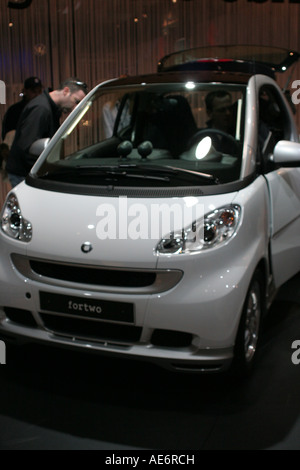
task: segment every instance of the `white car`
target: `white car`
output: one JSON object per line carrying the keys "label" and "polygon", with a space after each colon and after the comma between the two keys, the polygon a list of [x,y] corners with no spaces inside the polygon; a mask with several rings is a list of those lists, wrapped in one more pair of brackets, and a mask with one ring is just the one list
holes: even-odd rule
{"label": "white car", "polygon": [[[300,145],[291,107],[273,75],[300,57],[291,51],[235,47],[196,49],[170,55],[163,59],[156,74],[116,79],[101,84],[91,91],[71,114],[48,144],[25,180],[9,193],[2,211],[0,241],[0,336],[4,341],[15,340],[37,342],[150,361],[173,370],[199,372],[217,372],[232,367],[240,373],[250,370],[255,360],[262,320],[280,286],[300,270]],[[37,142],[30,151],[37,152],[45,142]]]}

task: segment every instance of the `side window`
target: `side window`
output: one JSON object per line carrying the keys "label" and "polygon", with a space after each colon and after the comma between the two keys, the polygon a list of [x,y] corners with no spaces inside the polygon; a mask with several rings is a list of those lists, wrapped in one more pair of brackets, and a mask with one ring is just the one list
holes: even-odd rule
{"label": "side window", "polygon": [[119,101],[118,106],[118,114],[116,117],[116,126],[117,128],[115,130],[118,135],[123,132],[127,129],[131,122],[132,111],[133,107],[133,103],[134,95],[126,95]]}
{"label": "side window", "polygon": [[263,171],[269,171],[273,168],[268,161],[270,156],[273,152],[274,147],[278,141],[284,139],[288,134],[285,122],[289,122],[285,117],[286,112],[282,99],[277,90],[271,85],[263,85],[259,91],[259,109],[258,138],[259,152],[263,167]]}

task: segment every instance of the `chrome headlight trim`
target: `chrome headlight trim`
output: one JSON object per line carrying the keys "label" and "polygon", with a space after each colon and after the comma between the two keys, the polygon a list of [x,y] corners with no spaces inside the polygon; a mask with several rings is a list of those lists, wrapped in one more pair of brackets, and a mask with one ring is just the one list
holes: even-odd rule
{"label": "chrome headlight trim", "polygon": [[161,239],[156,248],[157,255],[165,255],[191,253],[199,252],[205,250],[218,246],[225,243],[235,235],[241,218],[241,207],[238,205],[229,204],[216,209],[204,215],[204,217],[194,222],[190,227],[174,232],[170,233]]}
{"label": "chrome headlight trim", "polygon": [[1,228],[4,233],[8,236],[16,240],[24,242],[29,242],[32,238],[32,226],[30,222],[23,217],[17,197],[14,193],[10,193],[7,198],[4,205],[2,212],[1,221]]}

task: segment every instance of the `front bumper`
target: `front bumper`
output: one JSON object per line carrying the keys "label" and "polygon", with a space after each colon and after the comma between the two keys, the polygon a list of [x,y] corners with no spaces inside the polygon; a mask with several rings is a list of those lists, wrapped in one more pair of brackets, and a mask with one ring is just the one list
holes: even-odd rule
{"label": "front bumper", "polygon": [[[123,269],[124,285],[107,286],[91,284],[87,277],[85,284],[76,282],[76,275],[69,279],[65,277],[82,269],[85,275],[89,266],[55,262],[45,263],[20,253],[2,255],[4,262],[0,271],[0,337],[5,340],[16,340],[22,342],[40,342],[50,345],[100,353],[153,362],[160,366],[174,370],[200,372],[215,372],[227,369],[233,357],[234,341],[244,297],[244,291],[241,287],[247,284],[245,277],[246,271],[238,267],[225,276],[217,274],[216,266],[212,267],[211,274],[205,276],[200,280],[194,277],[193,261],[187,258],[186,272],[174,269],[144,270]],[[132,315],[128,314],[122,318],[122,311],[104,316],[89,313],[88,309],[104,301],[116,306],[125,304],[132,306]],[[65,301],[64,307],[55,307],[56,297],[60,305],[61,298]],[[128,286],[133,272],[133,282],[140,282],[139,286]],[[147,286],[148,275],[154,281]],[[92,265],[93,277],[98,270]],[[57,278],[57,272],[61,272],[61,279]],[[73,308],[70,312],[66,309],[69,305]],[[50,304],[42,299],[50,299]],[[106,275],[110,270],[105,268]],[[63,267],[68,269],[57,270]]]}
{"label": "front bumper", "polygon": [[142,360],[173,371],[198,373],[209,373],[225,371],[229,368],[233,357],[233,348],[192,352],[190,348],[178,348],[177,350],[166,348],[159,348],[150,344],[144,344],[128,345],[112,343],[104,341],[98,342],[88,341],[56,334],[37,328],[22,327],[6,319],[0,326],[0,336],[5,342],[21,344],[39,343],[53,347],[62,347],[88,353],[92,352],[131,360]]}

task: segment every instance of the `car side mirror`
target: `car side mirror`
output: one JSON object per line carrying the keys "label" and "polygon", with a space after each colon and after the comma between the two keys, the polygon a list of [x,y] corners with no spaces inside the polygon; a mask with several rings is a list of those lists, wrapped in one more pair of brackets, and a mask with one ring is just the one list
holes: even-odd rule
{"label": "car side mirror", "polygon": [[48,144],[50,140],[50,138],[44,138],[36,141],[30,146],[29,153],[34,156],[39,157],[44,150]]}
{"label": "car side mirror", "polygon": [[300,166],[300,143],[282,140],[277,143],[275,147],[273,152],[273,156],[271,157],[272,161],[276,164],[280,164],[282,166]]}

